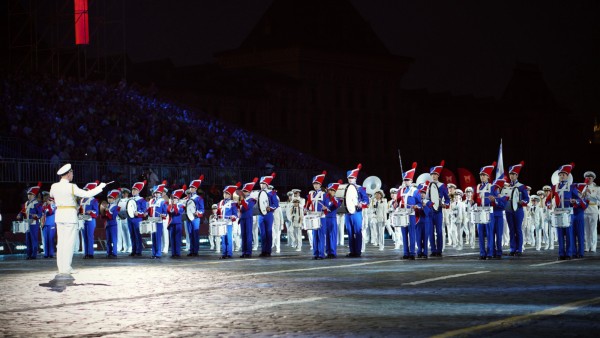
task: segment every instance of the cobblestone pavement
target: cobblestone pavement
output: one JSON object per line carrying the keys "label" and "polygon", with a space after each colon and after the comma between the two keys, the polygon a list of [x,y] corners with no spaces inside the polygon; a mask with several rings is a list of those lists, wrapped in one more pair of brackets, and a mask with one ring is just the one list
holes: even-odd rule
{"label": "cobblestone pavement", "polygon": [[83,260],[79,254],[74,256],[75,280],[56,279],[56,261],[51,259],[24,260],[23,255],[5,256],[0,261],[0,335],[11,337],[61,337],[78,336],[127,337],[244,336],[453,336],[513,337],[518,336],[596,336],[600,329],[600,255],[588,254],[586,258],[568,261],[556,261],[557,252],[526,250],[523,257],[505,257],[501,260],[479,261],[477,251],[469,248],[459,251],[448,247],[443,258],[409,261],[399,259],[400,251],[391,249],[380,251],[370,244],[362,258],[342,258],[347,249],[340,247],[338,259],[312,260],[306,244],[302,253],[294,251],[283,244],[282,252],[269,258],[219,260],[218,255],[205,248],[199,257],[189,258],[152,260],[147,250],[141,258],[120,257],[115,260],[104,259],[101,253],[92,260]]}

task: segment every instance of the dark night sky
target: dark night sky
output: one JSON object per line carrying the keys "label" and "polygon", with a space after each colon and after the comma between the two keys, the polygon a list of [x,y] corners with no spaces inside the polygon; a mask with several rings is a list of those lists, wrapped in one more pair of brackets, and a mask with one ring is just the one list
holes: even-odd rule
{"label": "dark night sky", "polygon": [[[494,2],[473,0],[459,1],[352,0],[353,4],[371,25],[393,54],[409,56],[416,59],[403,81],[405,88],[426,88],[432,91],[449,91],[455,94],[473,94],[477,96],[501,96],[517,61],[538,63],[548,84],[559,100],[574,111],[589,116],[600,116],[600,19],[600,1],[591,0],[577,1],[502,1]],[[194,0],[135,0],[126,2],[126,21],[127,51],[134,62],[170,57],[177,66],[211,62],[215,52],[237,48],[273,0],[202,1]]]}

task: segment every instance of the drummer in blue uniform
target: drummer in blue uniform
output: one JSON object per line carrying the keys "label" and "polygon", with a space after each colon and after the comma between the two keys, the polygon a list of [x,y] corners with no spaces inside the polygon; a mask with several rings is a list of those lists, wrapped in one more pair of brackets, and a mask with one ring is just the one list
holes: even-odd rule
{"label": "drummer in blue uniform", "polygon": [[39,241],[38,237],[40,222],[42,215],[42,204],[38,201],[37,196],[41,187],[41,182],[38,182],[37,186],[30,187],[27,191],[27,196],[28,200],[25,204],[21,212],[17,216],[18,221],[22,219],[28,222],[26,228],[27,230],[25,234],[26,238],[27,255],[26,259],[28,260],[37,258],[37,254],[39,250]]}
{"label": "drummer in blue uniform", "polygon": [[[95,197],[88,198],[81,198],[81,214],[90,216],[90,219],[84,221],[83,237],[84,247],[84,259],[94,259],[94,236],[96,225],[96,219],[99,214],[99,208],[98,201]],[[92,190],[98,186],[99,181],[95,181],[87,184],[83,189],[88,191]]]}
{"label": "drummer in blue uniform", "polygon": [[345,216],[345,222],[349,243],[349,252],[346,257],[361,257],[362,241],[362,210],[368,207],[369,200],[365,188],[356,184],[356,180],[362,165],[358,164],[356,169],[347,171],[347,176],[348,184],[355,186],[358,196],[358,203],[354,213],[347,213]]}
{"label": "drummer in blue uniform", "polygon": [[[430,175],[432,179],[430,186],[434,184],[438,187],[439,200],[439,205],[438,209],[432,208],[431,220],[432,224],[432,230],[429,234],[429,240],[431,248],[431,257],[442,257],[444,240],[443,227],[443,208],[449,208],[450,203],[450,199],[447,186],[443,183],[438,181],[446,161],[442,160],[439,165],[430,168]],[[431,201],[435,203],[438,201]]]}
{"label": "drummer in blue uniform", "polygon": [[[522,225],[524,217],[524,207],[526,207],[529,202],[529,196],[527,192],[526,186],[518,182],[518,177],[525,162],[522,161],[518,164],[514,165],[509,168],[510,185],[512,190],[510,195],[509,206],[506,210],[506,216],[509,230],[510,246],[510,256],[522,256],[523,240],[523,236]],[[514,197],[519,200],[513,201]],[[515,205],[517,209],[513,209]]]}
{"label": "drummer in blue uniform", "polygon": [[[492,185],[489,181],[492,172],[496,166],[496,162],[493,162],[492,165],[482,167],[479,174],[481,183],[477,186],[475,200],[477,207],[492,207],[492,200],[497,196],[497,189],[494,193],[492,190]],[[479,242],[480,255],[479,259],[481,260],[492,259],[494,248],[494,225],[495,219],[490,214],[490,219],[489,223],[476,223]],[[500,228],[504,227],[502,217],[500,219]],[[501,236],[500,238],[500,245],[501,243]],[[492,195],[494,198],[490,198]]]}
{"label": "drummer in blue uniform", "polygon": [[139,195],[145,186],[147,182],[145,179],[143,182],[136,182],[132,187],[131,191],[132,195],[132,199],[136,204],[136,209],[134,213],[133,217],[128,218],[129,231],[131,236],[132,250],[129,256],[142,256],[143,245],[140,230],[140,224],[141,220],[145,217],[145,213],[147,208],[147,202],[144,198]]}
{"label": "drummer in blue uniform", "polygon": [[[414,210],[418,209],[418,205],[422,204],[420,194],[416,188],[412,184],[414,175],[415,175],[417,163],[413,161],[412,168],[403,174],[403,184],[398,191],[396,201],[396,206],[399,208],[409,208]],[[401,228],[403,240],[403,259],[415,260],[416,229],[416,216],[414,211],[409,216],[409,225]]]}
{"label": "drummer in blue uniform", "polygon": [[153,192],[154,197],[151,201],[149,205],[149,216],[156,218],[161,220],[155,221],[155,225],[151,234],[152,244],[152,258],[156,259],[160,259],[162,256],[162,247],[163,225],[163,220],[166,219],[167,213],[165,200],[162,198],[163,194],[167,181],[163,181],[160,185],[156,186]]}
{"label": "drummer in blue uniform", "polygon": [[198,190],[204,178],[204,175],[201,175],[198,179],[190,182],[190,193],[189,200],[192,200],[194,202],[196,210],[194,220],[188,222],[188,232],[190,235],[190,243],[189,245],[190,249],[190,253],[186,256],[198,256],[199,248],[199,236],[200,222],[204,212],[204,201],[202,197],[197,194],[197,190]]}
{"label": "drummer in blue uniform", "polygon": [[43,200],[42,210],[44,217],[44,222],[42,230],[42,235],[44,238],[44,258],[54,258],[55,252],[54,241],[55,243],[56,230],[55,213],[57,208],[54,202],[54,200],[47,191],[42,192]]}
{"label": "drummer in blue uniform", "polygon": [[[552,187],[552,200],[555,208],[556,208],[567,209],[572,208],[574,205],[582,202],[577,189],[575,185],[569,184],[568,177],[574,167],[574,163],[570,163],[562,166],[559,169],[559,182]],[[565,227],[557,226],[556,229],[559,247],[559,260],[570,260],[573,255],[574,242],[573,237],[573,215],[568,212],[568,225]],[[553,210],[557,213],[557,209]],[[555,221],[552,225],[556,225]]]}
{"label": "drummer in blue uniform", "polygon": [[425,183],[420,184],[417,188],[421,198],[421,203],[416,205],[417,208],[416,213],[416,237],[417,257],[419,258],[428,259],[428,239],[431,238],[433,230],[432,222],[431,218],[434,210],[433,207],[433,202],[427,199],[427,192],[430,182],[426,181]]}
{"label": "drummer in blue uniform", "polygon": [[[573,204],[573,242],[574,244],[572,252],[574,258],[583,258],[585,249],[585,226],[584,213],[588,206],[588,202],[582,198],[576,201],[578,202]],[[583,196],[584,189],[588,188],[586,183],[578,183],[574,184],[578,191],[579,196]]]}
{"label": "drummer in blue uniform", "polygon": [[487,199],[490,201],[490,206],[492,206],[492,213],[489,227],[491,230],[490,234],[491,242],[489,250],[491,251],[492,257],[489,256],[490,252],[488,252],[487,259],[493,258],[496,259],[502,259],[502,248],[504,225],[504,211],[509,197],[501,196],[501,192],[506,182],[505,178],[497,178],[492,185],[490,194]]}
{"label": "drummer in blue uniform", "polygon": [[267,194],[269,203],[266,215],[258,215],[258,224],[260,232],[261,248],[261,252],[260,257],[271,257],[272,235],[272,227],[274,218],[273,213],[275,209],[279,207],[279,203],[276,194],[272,190],[268,190],[268,186],[270,185],[276,174],[274,172],[269,176],[265,176],[261,177],[260,182],[261,191]]}
{"label": "drummer in blue uniform", "polygon": [[[230,185],[225,187],[223,191],[223,199],[218,204],[218,214],[227,222],[226,229],[226,234],[221,236],[221,250],[222,254],[221,259],[232,258],[233,252],[233,222],[235,222],[238,216],[238,212],[237,201],[232,199],[236,191],[241,185],[239,182],[235,185]],[[238,198],[236,194],[236,199]]]}
{"label": "drummer in blue uniform", "polygon": [[312,230],[313,234],[313,259],[317,260],[325,258],[326,228],[326,223],[324,211],[324,203],[326,192],[322,190],[322,184],[326,175],[326,171],[321,172],[323,173],[313,177],[312,183],[314,190],[308,194],[308,202],[306,206],[310,212],[314,212],[321,213],[321,216],[319,220],[320,224],[320,228],[318,229]]}
{"label": "drummer in blue uniform", "polygon": [[252,232],[253,222],[253,210],[256,203],[256,199],[250,196],[258,179],[255,177],[252,182],[247,183],[243,185],[242,190],[243,196],[240,200],[240,221],[241,242],[242,246],[241,248],[242,254],[239,258],[251,258],[252,254],[253,236]]}
{"label": "drummer in blue uniform", "polygon": [[108,203],[109,203],[108,207],[104,211],[104,215],[107,219],[105,228],[106,234],[106,247],[107,253],[106,257],[110,259],[117,258],[118,227],[117,218],[120,210],[117,204],[117,201],[120,195],[120,191],[115,189],[110,191],[107,196]]}
{"label": "drummer in blue uniform", "polygon": [[340,180],[339,182],[331,183],[327,186],[327,194],[323,200],[326,228],[326,234],[325,232],[326,241],[325,246],[326,258],[337,258],[337,240],[338,236],[337,221],[337,215],[336,211],[341,202],[334,196],[338,188],[342,181]]}
{"label": "drummer in blue uniform", "polygon": [[182,228],[182,216],[185,212],[185,208],[181,198],[187,188],[185,183],[182,188],[173,191],[171,198],[167,207],[167,212],[170,217],[168,228],[171,246],[171,258],[177,258],[181,257]]}

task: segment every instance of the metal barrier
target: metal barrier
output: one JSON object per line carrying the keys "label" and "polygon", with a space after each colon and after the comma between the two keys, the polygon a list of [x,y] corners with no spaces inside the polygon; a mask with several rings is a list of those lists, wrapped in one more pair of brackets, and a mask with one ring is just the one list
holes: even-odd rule
{"label": "metal barrier", "polygon": [[[160,182],[165,179],[171,184],[181,185],[186,184],[204,174],[204,184],[214,184],[219,186],[233,184],[239,180],[243,183],[251,181],[253,177],[258,177],[270,174],[272,170],[246,167],[231,167],[223,168],[219,167],[179,166],[164,164],[129,164],[89,161],[70,161],[74,170],[74,182],[81,184],[98,180],[105,182],[114,181],[119,184],[129,186],[135,182],[145,179],[142,175],[151,167]],[[29,183],[41,181],[43,183],[52,183],[57,181],[56,172],[61,165],[47,160],[23,159],[0,159],[0,183]],[[293,186],[304,187],[310,184],[310,179],[323,169],[317,168],[315,169],[276,169],[277,176],[273,182],[275,186],[288,187]],[[338,173],[330,177],[336,177],[344,173]]]}

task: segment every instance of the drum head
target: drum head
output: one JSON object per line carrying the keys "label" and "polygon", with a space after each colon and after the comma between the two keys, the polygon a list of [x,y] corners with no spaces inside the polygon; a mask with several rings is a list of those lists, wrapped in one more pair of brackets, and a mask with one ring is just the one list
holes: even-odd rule
{"label": "drum head", "polygon": [[263,216],[267,214],[269,205],[269,200],[267,192],[261,190],[258,195],[257,203],[259,212]]}
{"label": "drum head", "polygon": [[353,214],[356,212],[356,208],[359,202],[358,201],[358,192],[355,186],[351,184],[348,184],[345,190],[344,201],[344,202],[346,206],[348,213]]}
{"label": "drum head", "polygon": [[186,215],[190,221],[193,221],[196,217],[195,213],[197,212],[196,206],[194,201],[190,199],[190,200],[187,201],[185,206],[186,214]]}
{"label": "drum head", "polygon": [[430,200],[433,204],[433,209],[438,212],[440,205],[440,201],[439,188],[437,184],[438,183],[432,182],[429,187],[429,196]]}
{"label": "drum head", "polygon": [[121,219],[123,219],[127,218],[127,204],[128,200],[120,199],[122,200],[119,200],[118,204],[117,204],[120,209],[119,213],[118,214]]}
{"label": "drum head", "polygon": [[516,188],[516,187],[512,189],[511,196],[511,206],[513,211],[516,211],[518,208],[520,200],[520,194],[518,188]]}
{"label": "drum head", "polygon": [[131,218],[135,218],[135,214],[137,211],[137,205],[135,201],[136,200],[131,199],[127,201],[126,207],[127,217]]}
{"label": "drum head", "polygon": [[345,195],[346,187],[347,189],[348,184],[340,184],[337,189],[335,195],[336,198],[341,198],[343,199]]}

